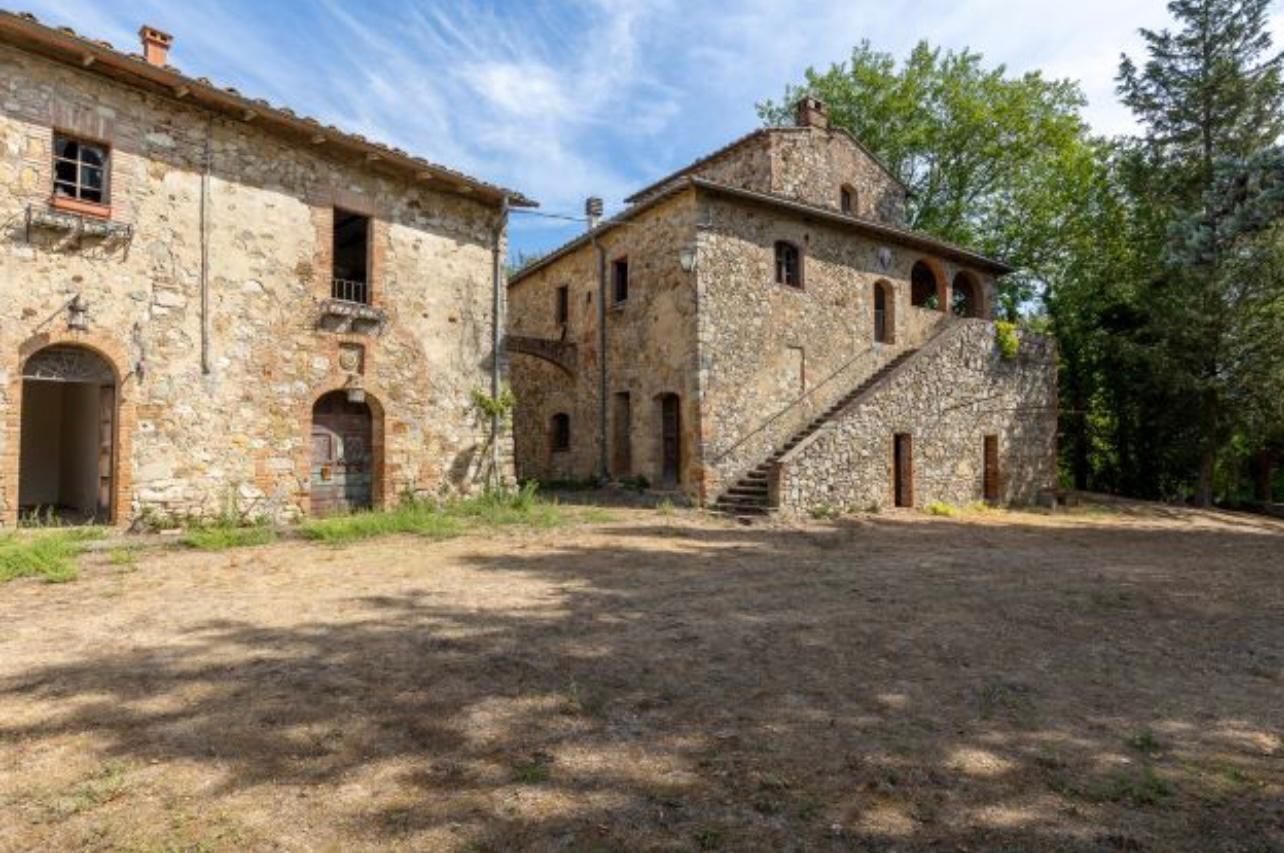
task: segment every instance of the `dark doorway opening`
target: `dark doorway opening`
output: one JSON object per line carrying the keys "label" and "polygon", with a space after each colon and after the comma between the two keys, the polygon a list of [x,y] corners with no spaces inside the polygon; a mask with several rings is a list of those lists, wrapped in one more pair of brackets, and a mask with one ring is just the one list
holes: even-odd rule
{"label": "dark doorway opening", "polygon": [[874,339],[876,343],[891,343],[891,315],[889,309],[889,301],[888,285],[883,282],[877,282],[874,287]]}
{"label": "dark doorway opening", "polygon": [[1000,479],[998,452],[998,437],[994,435],[986,435],[984,441],[983,499],[989,504],[997,504],[1000,499]]}
{"label": "dark doorway opening", "polygon": [[912,437],[910,434],[896,434],[894,438],[894,458],[893,462],[894,482],[894,498],[896,507],[908,508],[914,506]]}
{"label": "dark doorway opening", "polygon": [[373,417],[368,403],[350,401],[346,391],[334,391],[324,395],[314,404],[311,430],[312,450],[310,489],[312,514],[316,517],[372,508],[373,504],[373,486],[375,463],[373,448]]}
{"label": "dark doorway opening", "polygon": [[662,394],[660,398],[661,417],[662,485],[667,488],[677,487],[680,483],[681,451],[681,431],[680,400],[676,394]]}
{"label": "dark doorway opening", "polygon": [[73,346],[50,346],[34,354],[24,363],[21,420],[19,475],[19,515],[27,521],[52,521],[67,524],[85,524],[110,521],[113,510],[113,481],[115,465],[116,390],[115,371],[105,359],[89,349]]}

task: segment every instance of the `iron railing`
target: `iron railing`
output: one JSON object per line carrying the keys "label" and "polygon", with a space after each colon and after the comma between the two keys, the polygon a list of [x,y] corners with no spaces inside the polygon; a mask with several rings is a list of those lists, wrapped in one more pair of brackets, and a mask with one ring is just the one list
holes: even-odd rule
{"label": "iron railing", "polygon": [[367,282],[335,278],[332,281],[332,298],[343,301],[369,305],[369,286]]}

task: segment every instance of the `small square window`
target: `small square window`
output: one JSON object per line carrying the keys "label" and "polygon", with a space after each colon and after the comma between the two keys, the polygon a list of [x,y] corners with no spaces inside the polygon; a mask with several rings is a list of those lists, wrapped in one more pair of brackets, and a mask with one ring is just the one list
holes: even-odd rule
{"label": "small square window", "polygon": [[627,259],[620,259],[613,262],[612,269],[613,301],[617,304],[625,302],[628,298],[629,282],[629,268]]}
{"label": "small square window", "polygon": [[855,213],[855,191],[849,186],[844,185],[840,191],[840,204],[841,212],[850,215]]}
{"label": "small square window", "polygon": [[84,141],[60,134],[54,134],[53,193],[55,198],[63,198],[96,204],[108,204],[109,149],[105,145]]}

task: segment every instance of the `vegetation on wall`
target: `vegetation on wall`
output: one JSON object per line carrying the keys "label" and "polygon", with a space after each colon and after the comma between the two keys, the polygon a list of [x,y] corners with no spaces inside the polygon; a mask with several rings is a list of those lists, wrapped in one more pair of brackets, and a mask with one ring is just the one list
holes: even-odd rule
{"label": "vegetation on wall", "polygon": [[1141,128],[1137,137],[1094,138],[1081,117],[1082,96],[1075,82],[1047,80],[1035,72],[1014,78],[970,51],[946,52],[921,43],[902,64],[862,43],[847,62],[807,74],[781,101],[758,106],[767,123],[787,123],[793,97],[806,89],[830,103],[832,122],[853,132],[911,187],[910,225],[1007,260],[1018,269],[1002,286],[1001,303],[1009,320],[1021,313],[1056,334],[1061,359],[1062,457],[1065,480],[1078,488],[1200,503],[1284,499],[1275,486],[1284,449],[1284,111],[1281,61],[1267,29],[1269,0],[1172,0],[1173,28],[1142,31],[1146,56],[1122,58],[1117,79],[1119,95]]}

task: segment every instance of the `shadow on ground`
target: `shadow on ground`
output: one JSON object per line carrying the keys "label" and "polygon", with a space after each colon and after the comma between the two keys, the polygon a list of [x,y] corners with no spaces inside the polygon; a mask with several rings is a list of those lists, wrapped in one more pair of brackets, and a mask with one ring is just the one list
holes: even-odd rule
{"label": "shadow on ground", "polygon": [[[437,577],[434,545],[343,551],[344,570],[375,578],[391,552],[421,568],[350,598],[341,618],[203,618],[129,650],[28,667],[0,682],[0,704],[26,709],[0,718],[0,752],[81,737],[128,767],[193,766],[205,772],[204,801],[236,804],[263,791],[285,825],[306,824],[295,844],[455,846],[477,849],[848,849],[1269,850],[1284,846],[1284,749],[1281,745],[1284,676],[1284,539],[1281,526],[1248,518],[1205,529],[1157,517],[1107,525],[866,519],[791,530],[719,526],[639,512],[588,533],[458,547],[451,576]],[[298,568],[297,596],[308,597],[308,579],[336,567]],[[38,824],[30,804],[17,796],[8,808]],[[273,837],[261,826],[237,838],[243,844]],[[212,591],[209,614],[238,587]]]}

